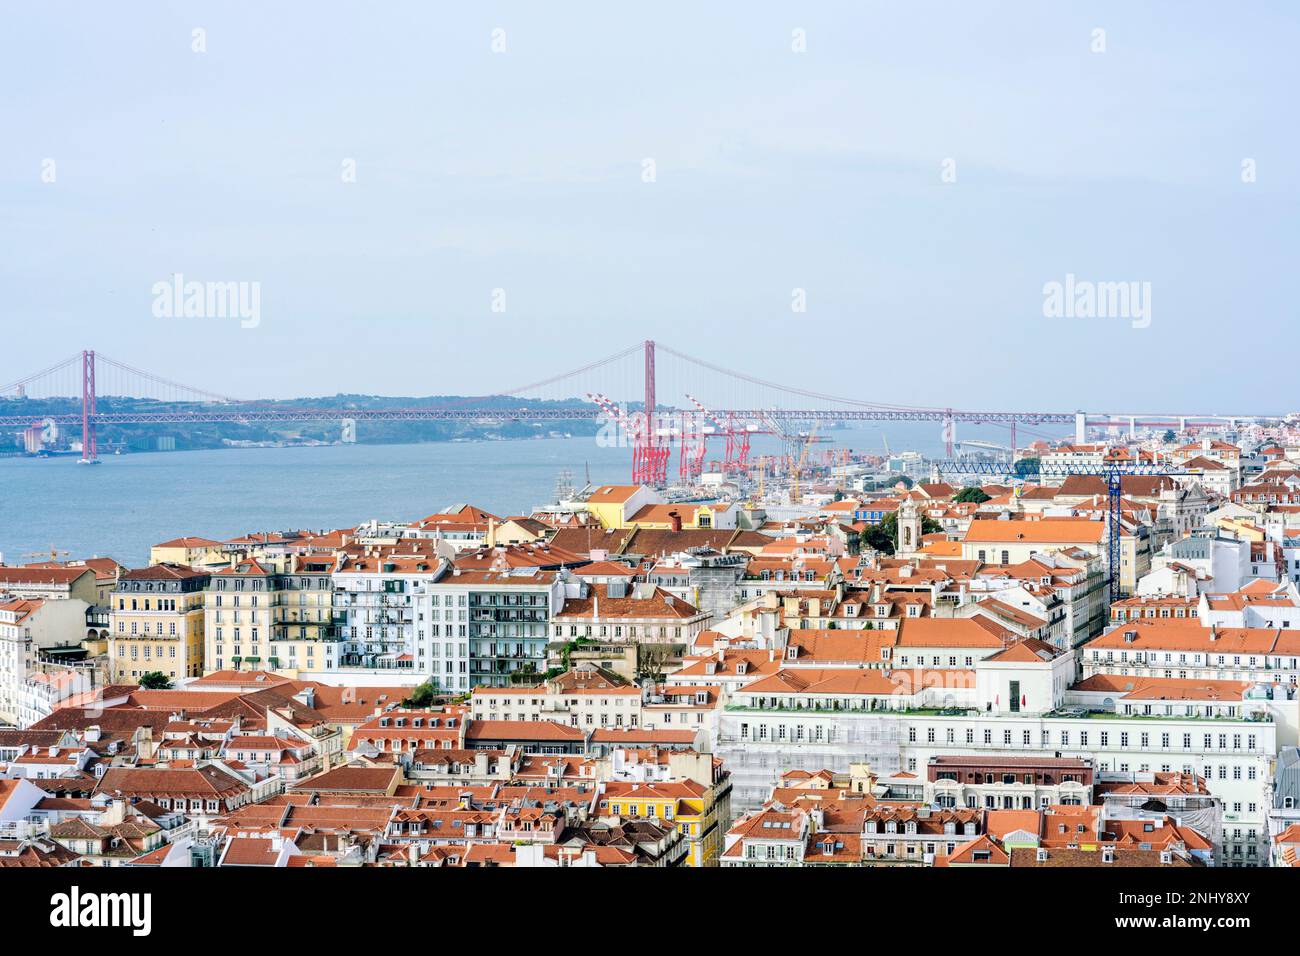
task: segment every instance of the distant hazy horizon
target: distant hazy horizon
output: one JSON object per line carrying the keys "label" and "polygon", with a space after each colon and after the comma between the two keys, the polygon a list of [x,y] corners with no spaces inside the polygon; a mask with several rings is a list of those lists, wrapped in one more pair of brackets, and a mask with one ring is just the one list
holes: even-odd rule
{"label": "distant hazy horizon", "polygon": [[[478,395],[579,366],[650,337],[761,378],[868,400],[956,408],[1253,413],[1296,406],[1269,360],[1293,341],[1300,159],[1294,100],[1300,81],[1297,15],[1281,5],[955,2],[700,5],[496,4],[482,10],[393,1],[374,8],[295,2],[263,6],[192,2],[11,7],[0,43],[5,148],[0,151],[0,293],[4,306],[0,382],[12,381],[86,347],[221,394],[275,398],[337,394]],[[198,281],[257,283],[260,319],[158,317],[151,289],[178,273]],[[1149,284],[1150,326],[1119,318],[1045,318],[1044,286],[1067,281]]]}

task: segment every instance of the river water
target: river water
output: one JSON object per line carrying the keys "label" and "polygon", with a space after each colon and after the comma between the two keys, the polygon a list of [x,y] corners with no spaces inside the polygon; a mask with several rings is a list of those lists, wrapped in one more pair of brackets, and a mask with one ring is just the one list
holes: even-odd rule
{"label": "river water", "polygon": [[[0,552],[10,565],[32,560],[26,553],[58,548],[78,558],[107,554],[132,567],[146,562],[151,544],[188,534],[222,539],[256,531],[348,527],[369,519],[412,520],[460,502],[469,502],[501,515],[519,514],[552,500],[557,473],[568,468],[580,487],[588,467],[593,483],[627,482],[630,465],[629,449],[601,447],[593,437],[502,441],[232,449],[109,455],[97,466],[80,466],[75,459],[0,458]],[[937,426],[892,423],[887,437],[893,451],[909,448],[934,456],[941,450]],[[835,446],[878,451],[882,444],[879,428],[829,430]],[[775,438],[757,436],[753,454],[779,454]],[[963,436],[1005,442],[1005,431],[968,429]],[[710,455],[721,454],[721,442],[711,444]],[[678,467],[674,455],[669,477]],[[818,452],[834,446],[818,443]]]}

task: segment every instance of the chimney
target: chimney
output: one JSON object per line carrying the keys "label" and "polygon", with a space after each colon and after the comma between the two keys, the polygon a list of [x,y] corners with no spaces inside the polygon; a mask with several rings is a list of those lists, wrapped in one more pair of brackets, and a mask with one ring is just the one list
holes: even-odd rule
{"label": "chimney", "polygon": [[682,522],[680,514],[674,510],[668,514],[669,516],[673,533],[682,531]]}
{"label": "chimney", "polygon": [[489,517],[486,543],[489,548],[495,548],[496,544],[496,523],[494,518]]}

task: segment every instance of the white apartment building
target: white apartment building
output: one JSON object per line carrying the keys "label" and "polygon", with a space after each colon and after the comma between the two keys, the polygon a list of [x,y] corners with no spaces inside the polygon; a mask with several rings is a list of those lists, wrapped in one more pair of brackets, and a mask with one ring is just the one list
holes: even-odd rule
{"label": "white apartment building", "polygon": [[1226,680],[1296,687],[1300,676],[1300,629],[1284,630],[1271,627],[1224,627],[1192,619],[1142,619],[1121,624],[1079,650],[1081,669],[1084,678],[1097,674],[1204,681]]}
{"label": "white apartment building", "polygon": [[862,671],[822,672],[795,680],[790,671],[757,680],[735,692],[721,714],[716,751],[732,771],[735,804],[742,810],[760,805],[779,774],[791,769],[847,771],[851,762],[867,761],[880,776],[921,772],[940,755],[1046,755],[1090,760],[1099,773],[1183,772],[1200,774],[1224,807],[1223,845],[1216,847],[1216,858],[1231,865],[1259,865],[1265,862],[1271,767],[1278,750],[1279,719],[1295,702],[1252,699],[1246,684],[1202,690],[1192,681],[1169,681],[1153,692],[1136,680],[1131,690],[1073,685],[1073,652],[1060,652],[1040,642],[1023,641],[976,662],[972,671]]}
{"label": "white apartment building", "polygon": [[496,570],[461,570],[445,559],[426,552],[411,554],[388,553],[347,558],[334,573],[334,605],[338,653],[332,669],[300,676],[329,683],[356,683],[358,679],[382,683],[419,684],[430,680],[440,691],[462,693],[479,686],[512,686],[516,672],[540,679],[544,673],[549,623],[554,612],[563,607],[572,579],[567,571],[521,567]]}
{"label": "white apartment building", "polygon": [[[1211,587],[1220,592],[1236,591],[1250,580],[1250,542],[1221,535],[1212,530],[1202,530],[1168,544],[1152,556],[1150,574],[1154,575],[1168,568],[1189,569],[1187,573],[1204,584],[1197,588]],[[1139,582],[1138,593],[1150,594],[1161,593],[1149,583],[1145,587]]]}
{"label": "white apartment building", "polygon": [[567,596],[579,583],[565,570],[541,570],[532,566],[497,570],[471,570],[449,569],[430,590],[435,603],[431,605],[426,659],[417,646],[417,661],[426,661],[431,674],[441,674],[440,685],[463,692],[476,687],[516,687],[516,673],[526,686],[542,679],[546,669],[548,630],[553,615],[565,606]]}
{"label": "white apartment building", "polygon": [[[1039,459],[1044,472],[1066,472],[1090,469],[1100,469],[1105,463],[1107,447],[1104,443],[1081,443],[1063,444],[1043,453]],[[1061,484],[1063,478],[1044,478],[1044,484]]]}
{"label": "white apartment building", "polygon": [[[342,684],[367,683],[418,685],[433,676],[429,626],[434,619],[433,585],[448,569],[446,560],[427,553],[404,554],[381,553],[345,557],[333,574],[333,612],[336,640],[326,643],[324,667],[299,673],[302,678]],[[467,647],[465,655],[456,655],[465,667],[455,669],[455,676],[468,672]],[[437,618],[441,620],[441,606]]]}
{"label": "white apartment building", "polygon": [[642,695],[638,687],[611,672],[585,662],[536,686],[521,686],[512,688],[478,687],[471,697],[471,717],[476,720],[536,721],[554,721],[585,729],[636,727],[641,725]]}
{"label": "white apartment building", "polygon": [[25,599],[19,598],[0,602],[0,724],[24,725],[24,704],[27,699],[26,683],[38,670],[35,665],[42,649],[63,645],[77,645],[85,634],[87,604],[81,599]]}

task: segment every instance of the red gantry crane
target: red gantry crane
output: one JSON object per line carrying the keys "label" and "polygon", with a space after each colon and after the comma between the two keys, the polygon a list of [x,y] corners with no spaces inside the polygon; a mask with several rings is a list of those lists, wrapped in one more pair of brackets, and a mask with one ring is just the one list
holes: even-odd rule
{"label": "red gantry crane", "polygon": [[734,417],[727,421],[716,415],[708,409],[697,399],[687,393],[687,398],[706,416],[718,426],[726,440],[726,449],[723,470],[725,474],[745,474],[748,470],[748,463],[750,447],[750,432],[745,428],[736,429]]}
{"label": "red gantry crane", "polygon": [[660,487],[667,485],[667,465],[672,449],[667,445],[657,445],[651,441],[649,415],[628,416],[609,397],[596,393],[588,393],[587,398],[600,407],[605,414],[620,425],[633,441],[633,460],[632,483]]}

